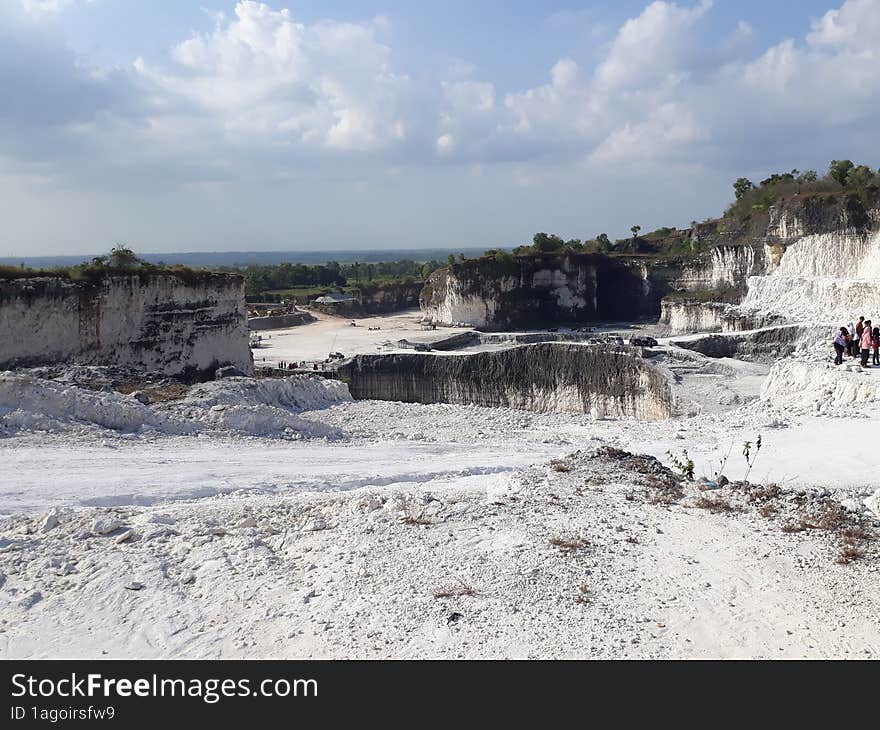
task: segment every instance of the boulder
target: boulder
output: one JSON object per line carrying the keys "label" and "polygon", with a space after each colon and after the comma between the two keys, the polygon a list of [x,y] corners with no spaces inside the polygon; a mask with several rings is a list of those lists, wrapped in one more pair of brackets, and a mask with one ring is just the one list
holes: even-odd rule
{"label": "boulder", "polygon": [[872,512],[874,516],[880,519],[880,489],[877,489],[872,495],[866,498],[863,502],[866,508]]}
{"label": "boulder", "polygon": [[226,367],[221,367],[216,370],[214,376],[216,380],[232,377],[247,377],[247,374],[235,366],[224,366]]}
{"label": "boulder", "polygon": [[106,535],[114,532],[123,527],[123,524],[117,519],[110,517],[103,517],[95,520],[91,528],[91,532],[98,535]]}
{"label": "boulder", "polygon": [[321,517],[315,517],[306,523],[303,528],[304,531],[319,531],[327,529],[328,525],[325,519]]}
{"label": "boulder", "polygon": [[48,532],[58,526],[59,522],[55,513],[51,512],[45,516],[45,517],[42,521],[39,528],[40,532]]}

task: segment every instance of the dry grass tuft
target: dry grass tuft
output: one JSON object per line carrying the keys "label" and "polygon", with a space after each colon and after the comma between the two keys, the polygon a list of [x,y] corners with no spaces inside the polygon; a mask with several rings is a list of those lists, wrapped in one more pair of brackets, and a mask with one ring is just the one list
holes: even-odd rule
{"label": "dry grass tuft", "polygon": [[554,537],[549,540],[550,545],[565,551],[575,551],[586,547],[590,544],[583,539],[577,538],[568,538]]}
{"label": "dry grass tuft", "polygon": [[563,473],[570,472],[571,468],[569,464],[563,460],[558,459],[554,459],[550,461],[550,467],[553,471]]}
{"label": "dry grass tuft", "polygon": [[803,521],[795,523],[788,523],[782,526],[782,531],[786,533],[796,533],[805,531],[807,527]]}
{"label": "dry grass tuft", "polygon": [[738,511],[729,501],[723,498],[710,498],[701,495],[695,502],[695,506],[702,509],[706,509],[713,513],[730,513]]}
{"label": "dry grass tuft", "polygon": [[642,482],[647,488],[647,493],[644,501],[650,504],[667,506],[675,503],[684,496],[684,492],[678,480],[669,476],[660,477],[651,473],[640,478]]}
{"label": "dry grass tuft", "polygon": [[770,484],[763,486],[754,486],[748,489],[747,494],[750,502],[765,501],[777,497],[781,492],[781,488],[775,484]]}
{"label": "dry grass tuft", "polygon": [[769,518],[778,512],[778,507],[774,504],[768,503],[761,506],[758,510],[759,513],[762,517]]}
{"label": "dry grass tuft", "polygon": [[463,583],[457,586],[436,588],[433,592],[433,598],[438,599],[460,597],[466,596],[471,597],[476,596],[476,591],[469,585]]}
{"label": "dry grass tuft", "polygon": [[144,385],[137,382],[131,381],[119,385],[116,389],[119,393],[126,395],[139,391],[146,395],[150,403],[166,402],[178,400],[184,397],[188,391],[188,386],[180,382],[172,382],[162,386],[154,386]]}
{"label": "dry grass tuft", "polygon": [[859,541],[871,539],[869,533],[860,525],[856,525],[846,528],[841,532],[841,536],[844,542],[851,543],[858,543]]}
{"label": "dry grass tuft", "polygon": [[651,491],[646,498],[647,503],[654,505],[668,506],[677,502],[681,495],[667,491]]}
{"label": "dry grass tuft", "polygon": [[590,592],[590,587],[585,583],[579,586],[579,594],[575,598],[575,602],[581,604],[591,603]]}
{"label": "dry grass tuft", "polygon": [[808,521],[807,526],[817,529],[826,530],[833,530],[841,526],[847,522],[848,516],[845,509],[838,503],[826,507],[821,513],[814,518]]}
{"label": "dry grass tuft", "polygon": [[842,565],[846,565],[865,556],[865,550],[855,545],[845,545],[842,548],[837,558],[836,562]]}
{"label": "dry grass tuft", "polygon": [[431,520],[426,518],[422,516],[417,516],[410,514],[408,514],[401,518],[402,524],[411,525],[415,525],[422,526],[435,524]]}

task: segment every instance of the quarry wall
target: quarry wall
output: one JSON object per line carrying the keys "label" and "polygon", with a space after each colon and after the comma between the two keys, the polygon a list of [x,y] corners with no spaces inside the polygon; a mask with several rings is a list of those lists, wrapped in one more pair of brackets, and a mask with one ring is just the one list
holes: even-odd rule
{"label": "quarry wall", "polygon": [[659,306],[659,294],[652,291],[641,265],[594,254],[548,255],[521,257],[501,262],[490,259],[470,260],[433,273],[422,292],[420,304],[425,317],[437,324],[464,324],[491,331],[537,327],[556,322],[585,323],[606,320],[637,319],[648,315]]}
{"label": "quarry wall", "polygon": [[787,247],[777,268],[767,275],[749,277],[747,295],[733,314],[744,318],[771,315],[787,321],[806,321],[842,326],[862,315],[876,318],[880,313],[880,232],[863,233],[842,229],[837,231],[807,235]]}
{"label": "quarry wall", "polygon": [[659,322],[667,328],[671,334],[679,334],[695,332],[716,332],[722,330],[724,324],[723,315],[727,305],[716,302],[705,302],[682,299],[665,298],[662,302]]}
{"label": "quarry wall", "polygon": [[361,285],[357,292],[361,309],[364,314],[371,315],[387,313],[419,307],[419,299],[423,284],[417,282],[402,282],[398,283],[370,284]]}
{"label": "quarry wall", "polygon": [[298,311],[299,312],[285,314],[260,316],[248,318],[248,328],[253,331],[261,331],[299,326],[315,320],[308,312]]}
{"label": "quarry wall", "polygon": [[160,273],[109,276],[93,281],[72,281],[62,277],[42,277],[0,280],[0,369],[66,362],[126,366],[196,379],[207,376],[220,365],[232,365],[249,374],[253,372],[249,341],[243,279],[237,275],[190,273],[189,277]]}
{"label": "quarry wall", "polygon": [[708,334],[704,336],[672,341],[673,345],[715,358],[732,357],[768,363],[789,356],[802,344],[826,340],[830,342],[833,332],[829,327],[794,324],[772,326],[749,332],[729,332],[721,334]]}
{"label": "quarry wall", "polygon": [[664,295],[674,291],[704,292],[711,289],[744,292],[747,278],[765,268],[763,246],[740,245],[720,247],[699,256],[658,258],[620,256],[610,257],[594,254],[538,255],[518,258],[501,264],[488,260],[470,260],[433,273],[422,293],[421,306],[424,316],[434,323],[443,325],[464,324],[488,331],[546,326],[555,323],[579,324],[659,318]]}
{"label": "quarry wall", "polygon": [[842,194],[796,195],[763,214],[757,213],[745,221],[722,220],[694,225],[689,234],[694,250],[680,254],[535,254],[498,260],[488,258],[461,262],[433,273],[421,295],[423,316],[437,324],[466,324],[484,330],[522,329],[557,324],[624,321],[655,318],[676,334],[699,331],[737,331],[786,322],[844,323],[860,315],[880,317],[880,202],[875,197]]}
{"label": "quarry wall", "polygon": [[596,417],[634,417],[646,420],[664,419],[671,415],[673,402],[670,385],[664,373],[642,358],[636,349],[557,343],[516,346],[505,350],[456,355],[409,354],[359,355],[341,367],[338,372],[356,399],[373,399],[423,403],[444,403],[513,408],[533,411],[590,414]]}

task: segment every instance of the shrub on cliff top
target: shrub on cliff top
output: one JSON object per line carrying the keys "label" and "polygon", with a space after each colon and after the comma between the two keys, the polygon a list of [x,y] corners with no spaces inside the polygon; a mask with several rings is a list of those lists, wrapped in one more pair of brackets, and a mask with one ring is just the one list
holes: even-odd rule
{"label": "shrub on cliff top", "polygon": [[735,201],[726,211],[725,216],[744,220],[755,214],[765,215],[769,208],[785,199],[798,195],[839,194],[856,194],[865,202],[880,190],[880,172],[873,171],[867,165],[856,165],[850,160],[832,160],[827,175],[821,177],[814,171],[801,172],[796,169],[786,173],[773,173],[756,185],[746,178],[739,178],[734,183]]}
{"label": "shrub on cliff top", "polygon": [[46,277],[54,277],[88,285],[95,285],[107,278],[117,276],[136,276],[144,278],[160,275],[172,276],[188,284],[197,284],[204,283],[218,277],[226,278],[232,275],[203,270],[192,269],[184,266],[168,266],[150,263],[141,259],[127,246],[121,244],[114,247],[109,254],[95,257],[91,260],[75,266],[38,269],[26,267],[0,266],[0,278],[9,280]]}

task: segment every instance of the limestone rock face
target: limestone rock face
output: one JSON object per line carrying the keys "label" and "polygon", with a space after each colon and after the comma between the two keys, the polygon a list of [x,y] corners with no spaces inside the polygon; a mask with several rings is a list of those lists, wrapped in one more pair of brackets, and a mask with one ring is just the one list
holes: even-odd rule
{"label": "limestone rock face", "polygon": [[703,302],[665,298],[662,303],[661,310],[660,323],[666,326],[672,335],[696,332],[714,332],[722,330],[724,324],[723,315],[727,305],[717,302]]}
{"label": "limestone rock face", "polygon": [[356,356],[339,371],[355,398],[424,403],[450,403],[540,411],[588,414],[616,417],[630,416],[646,420],[669,418],[674,405],[669,382],[663,373],[640,356],[638,348],[559,343],[514,346],[505,350],[456,355],[406,354]]}
{"label": "limestone rock face", "polygon": [[126,366],[173,375],[186,374],[195,377],[229,364],[248,374],[253,374],[242,278],[234,275],[200,273],[186,278],[170,274],[110,276],[96,282],[75,282],[59,277],[42,277],[0,281],[0,369],[67,362],[85,364]]}
{"label": "limestone rock face", "polygon": [[765,271],[765,259],[763,245],[720,246],[698,256],[645,258],[636,256],[607,256],[591,254],[539,255],[519,257],[500,263],[490,259],[471,260],[434,272],[422,292],[420,303],[425,318],[439,325],[466,324],[488,332],[547,326],[554,323],[583,324],[601,321],[628,321],[660,317],[662,297],[673,291],[704,292],[711,289],[743,291],[747,277]]}

